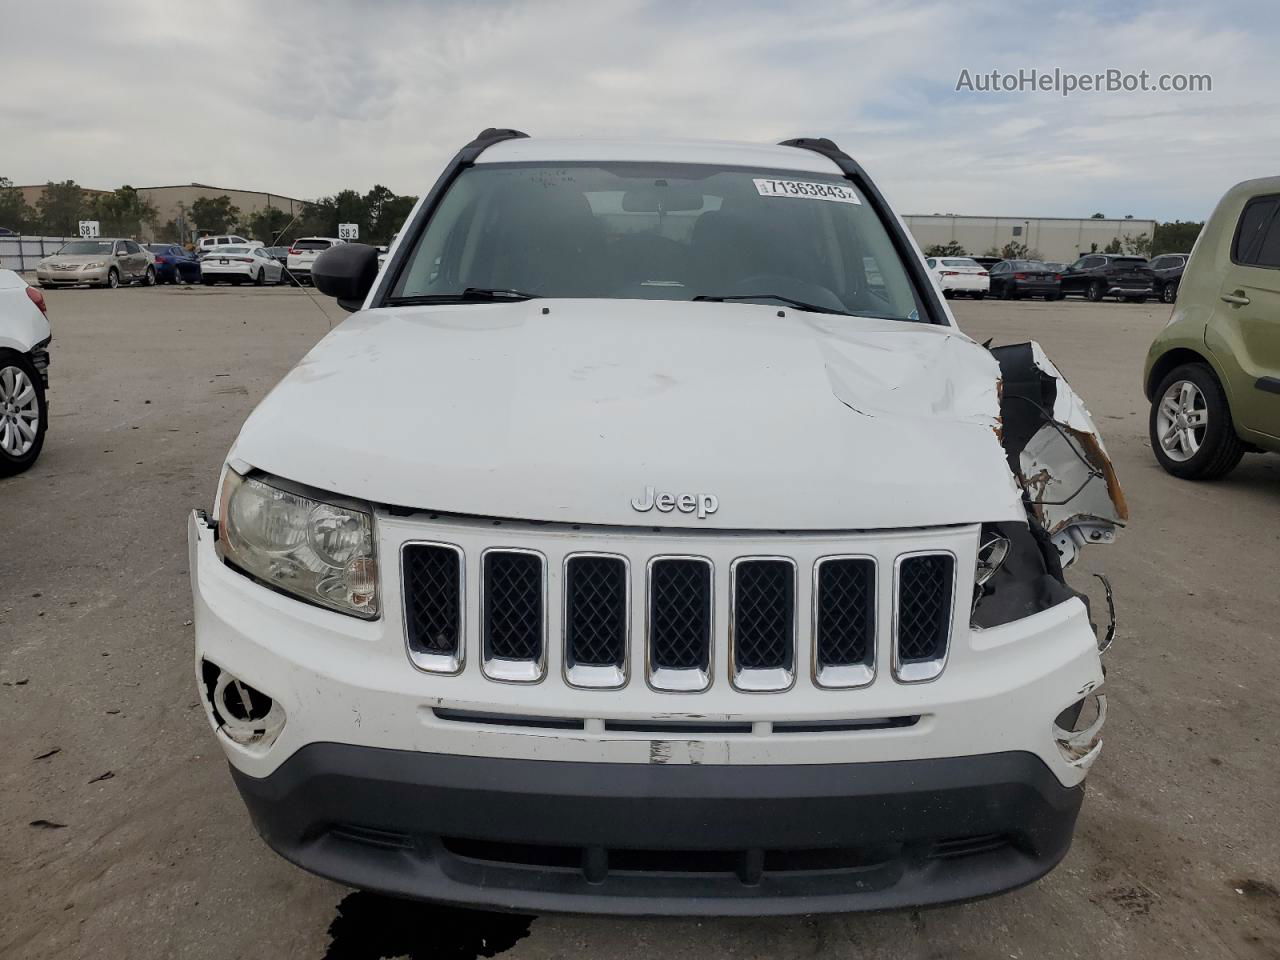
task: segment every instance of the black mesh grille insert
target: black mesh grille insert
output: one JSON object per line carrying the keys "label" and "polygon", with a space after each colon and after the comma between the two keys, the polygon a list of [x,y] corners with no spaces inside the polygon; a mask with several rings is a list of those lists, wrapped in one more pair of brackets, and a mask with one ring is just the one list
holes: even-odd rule
{"label": "black mesh grille insert", "polygon": [[569,558],[566,564],[566,620],[565,627],[567,664],[572,667],[579,664],[591,666],[620,666],[624,663],[627,628],[627,568],[623,559],[614,557],[579,556]]}
{"label": "black mesh grille insert", "polygon": [[937,660],[944,655],[949,634],[952,597],[953,561],[952,556],[939,554],[904,558],[900,565],[897,640],[899,660],[904,663]]}
{"label": "black mesh grille insert", "polygon": [[747,560],[737,564],[734,571],[735,580],[733,617],[734,633],[735,666],[738,670],[782,668],[790,670],[794,660],[794,567],[790,562],[779,560]]}
{"label": "black mesh grille insert", "polygon": [[458,551],[449,547],[413,543],[403,549],[403,570],[405,611],[408,641],[412,650],[435,655],[454,655],[459,649],[461,622],[461,557]]}
{"label": "black mesh grille insert", "polygon": [[819,567],[817,605],[818,661],[821,666],[844,666],[870,663],[874,648],[875,562],[865,558],[837,558],[823,561]]}
{"label": "black mesh grille insert", "polygon": [[491,550],[483,556],[484,608],[482,615],[483,644],[486,659],[537,660],[541,659],[544,615],[543,606],[542,558],[534,554]]}
{"label": "black mesh grille insert", "polygon": [[679,558],[654,560],[650,574],[649,617],[649,652],[651,669],[709,669],[712,613],[711,607],[712,593],[711,565],[703,560]]}

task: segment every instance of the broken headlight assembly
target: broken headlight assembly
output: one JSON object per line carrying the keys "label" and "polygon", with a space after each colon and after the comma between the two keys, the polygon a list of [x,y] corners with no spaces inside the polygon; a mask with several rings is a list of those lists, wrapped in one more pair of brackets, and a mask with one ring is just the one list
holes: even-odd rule
{"label": "broken headlight assembly", "polygon": [[350,503],[332,503],[311,498],[286,481],[260,476],[243,476],[229,466],[225,471],[219,502],[218,551],[226,562],[259,582],[313,604],[369,620],[378,616],[377,571],[371,511]]}
{"label": "broken headlight assembly", "polygon": [[994,627],[1030,616],[1079,595],[1065,584],[1056,552],[1043,533],[1038,536],[1030,525],[1007,522],[998,524],[984,524],[981,530],[975,570],[971,625],[978,628]]}

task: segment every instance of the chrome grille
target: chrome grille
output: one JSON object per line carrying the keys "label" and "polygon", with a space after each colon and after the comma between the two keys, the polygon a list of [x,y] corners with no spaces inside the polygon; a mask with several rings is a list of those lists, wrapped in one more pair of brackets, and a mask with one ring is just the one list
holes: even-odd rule
{"label": "chrome grille", "polygon": [[815,677],[822,686],[861,686],[873,678],[876,625],[875,608],[875,560],[865,557],[825,557],[815,564],[815,590],[814,611]]}
{"label": "chrome grille", "polygon": [[[732,687],[746,693],[781,692],[794,686],[802,657],[817,688],[846,689],[870,685],[877,676],[878,646],[892,663],[892,680],[906,683],[930,681],[942,672],[948,657],[957,599],[958,556],[970,562],[967,530],[928,532],[884,540],[865,534],[775,542],[793,556],[751,552],[773,542],[759,537],[744,550],[734,537],[709,539],[697,545],[706,555],[664,554],[649,534],[623,535],[611,542],[616,554],[571,550],[589,540],[565,535],[559,551],[554,537],[517,533],[516,544],[550,545],[555,567],[548,569],[548,554],[520,545],[490,545],[493,531],[456,523],[434,532],[448,536],[451,543],[406,539],[401,542],[402,611],[408,656],[419,669],[440,673],[459,673],[467,656],[478,657],[484,676],[494,680],[534,683],[544,678],[549,659],[569,687],[616,688],[626,686],[633,666],[656,692],[695,693],[713,686],[722,662]],[[727,601],[717,598],[718,587],[727,589]],[[859,552],[837,552],[846,544]],[[642,646],[632,646],[633,629]],[[557,647],[548,647],[552,629]]]}
{"label": "chrome grille", "polygon": [[731,572],[731,643],[735,684],[744,689],[761,690],[785,689],[794,678],[795,616],[795,563],[788,558],[747,558],[734,561]]}
{"label": "chrome grille", "polygon": [[699,690],[706,687],[710,679],[713,613],[713,568],[709,559],[696,557],[656,557],[649,563],[647,620],[648,638],[648,667],[651,685],[664,690]]}
{"label": "chrome grille", "polygon": [[907,681],[921,681],[931,679],[940,673],[946,658],[953,606],[955,570],[955,559],[951,554],[928,553],[900,557],[898,563],[894,640],[895,667],[900,679]]}
{"label": "chrome grille", "polygon": [[402,548],[402,567],[404,611],[409,649],[414,662],[421,668],[453,673],[460,666],[462,657],[463,615],[462,555],[458,548],[450,545],[410,543]]}
{"label": "chrome grille", "polygon": [[629,611],[628,593],[629,565],[623,557],[592,554],[577,554],[566,558],[564,569],[564,622],[566,675],[572,684],[591,686],[618,686],[625,680]]}
{"label": "chrome grille", "polygon": [[513,680],[534,680],[541,678],[544,659],[545,612],[544,607],[545,560],[539,553],[524,550],[492,549],[482,554],[482,644],[486,672],[498,679]]}

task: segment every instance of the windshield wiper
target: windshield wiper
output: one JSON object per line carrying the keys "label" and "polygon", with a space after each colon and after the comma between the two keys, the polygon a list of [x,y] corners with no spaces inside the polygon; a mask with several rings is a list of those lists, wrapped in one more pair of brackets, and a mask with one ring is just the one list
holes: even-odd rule
{"label": "windshield wiper", "polygon": [[797,309],[813,312],[849,316],[848,312],[773,293],[757,293],[755,294],[717,296],[713,295],[699,295],[692,298],[693,302],[724,302],[747,301],[763,299],[775,300],[791,306]]}
{"label": "windshield wiper", "polygon": [[403,306],[445,304],[502,302],[517,302],[541,297],[541,294],[505,288],[487,288],[469,287],[458,293],[430,294],[396,297],[387,299],[386,306]]}

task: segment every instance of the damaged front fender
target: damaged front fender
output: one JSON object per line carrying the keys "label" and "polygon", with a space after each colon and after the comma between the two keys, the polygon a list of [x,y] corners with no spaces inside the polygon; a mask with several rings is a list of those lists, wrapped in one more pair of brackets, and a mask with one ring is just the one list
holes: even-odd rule
{"label": "damaged front fender", "polygon": [[1128,518],[1128,507],[1110,458],[1087,408],[1036,342],[1029,342],[990,349],[1001,369],[1001,438],[1010,468],[1022,488],[1028,513],[1050,536],[1065,567],[1074,561],[1084,543],[1112,543],[1116,531]]}

